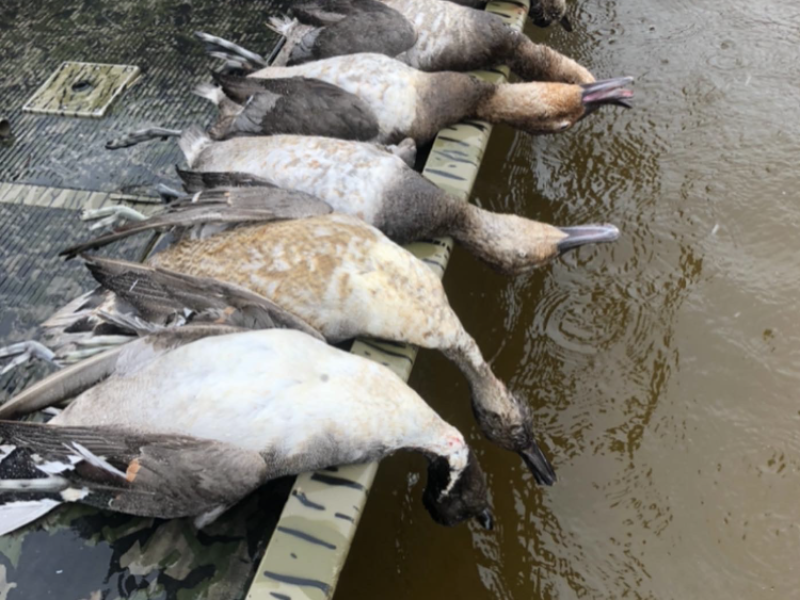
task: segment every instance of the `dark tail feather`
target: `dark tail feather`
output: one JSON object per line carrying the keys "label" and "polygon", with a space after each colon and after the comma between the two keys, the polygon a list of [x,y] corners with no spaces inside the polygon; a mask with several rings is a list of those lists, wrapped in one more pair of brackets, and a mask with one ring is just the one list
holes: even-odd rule
{"label": "dark tail feather", "polygon": [[268,66],[267,61],[260,55],[222,38],[198,31],[194,34],[203,44],[207,53],[215,57],[226,61],[236,68],[242,69],[257,70]]}
{"label": "dark tail feather", "polygon": [[225,187],[256,187],[254,186],[276,187],[274,183],[266,179],[245,173],[235,172],[205,172],[186,170],[180,168],[176,166],[176,172],[183,182],[184,188],[190,195],[204,190]]}

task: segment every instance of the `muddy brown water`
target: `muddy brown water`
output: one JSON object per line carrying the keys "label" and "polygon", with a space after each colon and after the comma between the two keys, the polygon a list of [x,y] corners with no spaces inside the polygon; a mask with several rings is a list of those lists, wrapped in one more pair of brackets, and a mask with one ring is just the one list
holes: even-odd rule
{"label": "muddy brown water", "polygon": [[444,280],[453,305],[501,377],[533,405],[541,439],[561,479],[553,489],[538,488],[517,458],[484,443],[469,412],[467,385],[454,367],[436,353],[422,352],[410,383],[471,440],[489,477],[497,527],[490,533],[471,525],[449,530],[433,525],[421,504],[425,462],[411,455],[384,461],[336,595],[340,598],[640,598],[661,600],[699,598],[800,598],[800,400],[800,323],[797,296],[800,291],[800,195],[798,191],[800,7],[793,0],[607,1],[572,3],[577,33],[527,31],[578,59],[600,77],[636,75],[636,110],[604,110],[563,136],[533,138],[496,128],[474,194],[479,205],[563,224],[606,221],[619,225],[623,235],[616,245],[581,250],[534,275],[507,280],[457,250]]}

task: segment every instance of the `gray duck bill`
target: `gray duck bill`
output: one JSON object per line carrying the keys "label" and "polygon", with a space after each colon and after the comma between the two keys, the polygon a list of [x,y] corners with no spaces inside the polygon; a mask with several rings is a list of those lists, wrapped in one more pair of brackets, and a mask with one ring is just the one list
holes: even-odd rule
{"label": "gray duck bill", "polygon": [[582,84],[583,91],[582,96],[582,101],[586,108],[587,112],[605,104],[609,104],[621,106],[627,108],[632,108],[632,104],[629,101],[634,95],[633,91],[624,87],[634,81],[633,77],[621,77],[598,81],[588,84]]}
{"label": "gray duck bill", "polygon": [[486,530],[491,531],[494,526],[494,519],[491,511],[487,508],[482,511],[482,512],[475,516],[476,521]]}
{"label": "gray duck bill", "polygon": [[561,254],[586,244],[614,242],[618,239],[620,234],[619,230],[616,226],[609,224],[603,224],[599,225],[590,225],[566,227],[559,227],[560,230],[568,236],[558,243],[558,249]]}
{"label": "gray duck bill", "polygon": [[528,449],[518,452],[532,473],[537,484],[549,486],[553,485],[557,479],[555,471],[536,443],[534,441]]}

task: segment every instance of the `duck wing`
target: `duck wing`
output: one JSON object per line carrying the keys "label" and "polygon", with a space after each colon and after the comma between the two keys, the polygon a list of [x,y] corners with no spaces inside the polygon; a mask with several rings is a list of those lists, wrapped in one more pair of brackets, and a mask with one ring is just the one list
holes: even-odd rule
{"label": "duck wing", "polygon": [[394,57],[406,51],[416,43],[417,37],[414,27],[401,13],[375,0],[313,0],[295,4],[289,12],[301,23],[318,27],[304,36],[299,44],[292,49],[287,65],[290,66],[329,57],[366,52],[379,53]]}
{"label": "duck wing", "polygon": [[0,406],[0,419],[13,419],[69,400],[114,374],[125,375],[134,372],[142,365],[163,355],[178,347],[208,336],[229,334],[241,331],[239,327],[220,325],[191,325],[183,327],[164,329],[90,357],[53,373],[29,387]]}
{"label": "duck wing", "polygon": [[[62,251],[59,255],[71,258],[90,249],[96,249],[136,234],[149,231],[163,231],[194,228],[211,225],[229,226],[301,218],[329,213],[333,210],[328,204],[310,195],[300,192],[265,186],[252,186],[235,188],[220,188],[204,191],[193,197],[189,197],[171,202],[165,211],[143,221],[131,222],[87,242],[78,244]],[[219,231],[220,227],[214,227],[212,231]]]}
{"label": "duck wing", "polygon": [[[47,343],[55,352],[59,363],[80,363],[52,375],[19,394],[0,407],[0,418],[7,418],[41,409],[77,395],[111,374],[130,370],[143,361],[185,343],[210,335],[218,335],[246,329],[291,328],[322,340],[322,335],[304,320],[267,299],[242,287],[209,278],[194,277],[138,263],[84,256],[87,266],[101,286],[65,306],[42,324]],[[118,356],[114,353],[123,345],[128,349]],[[145,340],[129,345],[135,338],[145,336]]]}
{"label": "duck wing", "polygon": [[[193,516],[198,527],[204,526],[270,478],[270,467],[259,453],[218,441],[184,436],[139,434],[112,427],[67,427],[55,425],[0,421],[0,435],[7,453],[0,466],[5,505],[0,508],[0,532],[5,533],[10,530],[4,518],[4,506],[13,507],[16,500],[14,490],[21,492],[25,503],[46,501],[55,505],[65,501],[76,501],[129,514],[166,518]],[[15,514],[9,526],[16,528],[25,523]]]}
{"label": "duck wing", "polygon": [[187,193],[192,194],[206,190],[218,188],[257,187],[267,187],[278,188],[276,184],[267,179],[243,172],[208,172],[185,170],[176,166],[176,172],[183,182],[183,186]]}
{"label": "duck wing", "polygon": [[324,340],[321,334],[302,319],[262,296],[242,287],[210,278],[195,277],[172,271],[139,263],[85,256],[86,265],[101,286],[126,302],[135,309],[138,317],[150,323],[166,324],[177,321],[181,316],[191,323],[205,323],[245,329],[289,328],[299,330],[320,340]]}
{"label": "duck wing", "polygon": [[315,135],[344,139],[366,141],[374,140],[380,133],[378,118],[366,102],[357,96],[332,84],[315,79],[299,77],[270,79],[247,78],[214,73],[214,78],[228,97],[245,106],[234,118],[223,116],[211,129],[216,139],[227,139],[243,135],[269,135],[282,134]]}

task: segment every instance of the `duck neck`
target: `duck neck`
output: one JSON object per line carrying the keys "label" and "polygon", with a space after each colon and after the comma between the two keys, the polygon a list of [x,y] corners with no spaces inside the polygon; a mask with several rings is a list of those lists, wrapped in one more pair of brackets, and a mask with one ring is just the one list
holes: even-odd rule
{"label": "duck neck", "polygon": [[450,233],[457,242],[466,248],[474,255],[499,272],[512,273],[515,269],[515,257],[517,250],[515,242],[515,232],[514,222],[522,221],[519,217],[491,212],[467,203],[462,203],[459,218],[450,229]]}
{"label": "duck neck", "polygon": [[475,108],[474,117],[495,124],[511,121],[523,111],[525,107],[520,107],[517,103],[518,98],[514,98],[514,88],[512,84],[505,83],[494,85],[491,93],[482,98]]}
{"label": "duck neck", "polygon": [[422,79],[426,83],[420,86],[414,128],[414,139],[431,139],[442,129],[465,118],[474,117],[478,107],[494,94],[495,85],[463,73],[451,72],[437,72],[421,75]]}
{"label": "duck neck", "polygon": [[573,60],[542,44],[537,44],[531,41],[524,33],[514,32],[515,39],[514,49],[507,58],[508,63],[512,71],[526,81],[549,81],[578,84],[594,82],[594,78],[588,70]]}
{"label": "duck neck", "polygon": [[505,385],[495,375],[484,359],[474,339],[464,331],[458,344],[444,350],[445,356],[452,360],[466,376],[470,388],[472,405],[477,420],[484,434],[488,439],[505,447],[505,443],[498,436],[500,424],[499,419],[512,412],[514,408],[509,404],[513,401]]}

